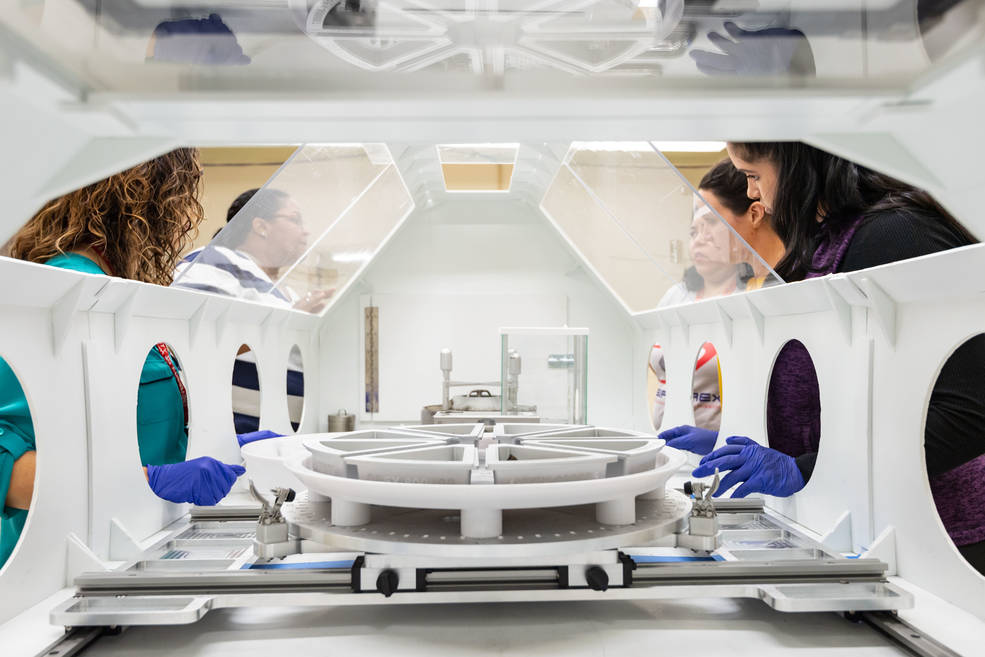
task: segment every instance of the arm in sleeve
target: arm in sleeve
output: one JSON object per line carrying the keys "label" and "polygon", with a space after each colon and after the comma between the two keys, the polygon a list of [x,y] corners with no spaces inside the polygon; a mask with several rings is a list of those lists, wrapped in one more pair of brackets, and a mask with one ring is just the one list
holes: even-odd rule
{"label": "arm in sleeve", "polygon": [[[927,468],[930,475],[942,474],[985,453],[985,335],[978,335],[959,347],[944,365],[934,386],[930,399],[924,436]],[[860,226],[847,250],[839,271],[852,271],[937,252],[965,245],[965,241],[937,217],[922,213],[895,211],[881,213],[868,219]]]}
{"label": "arm in sleeve", "polygon": [[800,456],[795,459],[796,464],[803,478],[805,485],[808,483],[812,475],[816,462],[817,456],[817,452],[809,452]]}
{"label": "arm in sleeve", "polygon": [[949,471],[985,453],[985,335],[978,335],[961,345],[945,363],[931,393],[925,431],[925,448],[928,473],[934,475]]}

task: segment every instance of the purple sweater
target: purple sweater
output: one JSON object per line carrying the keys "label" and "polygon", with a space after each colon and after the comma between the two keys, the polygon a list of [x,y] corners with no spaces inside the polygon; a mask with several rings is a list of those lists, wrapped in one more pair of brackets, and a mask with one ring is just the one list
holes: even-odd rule
{"label": "purple sweater", "polygon": [[[778,354],[769,387],[767,409],[767,427],[770,446],[795,458],[806,482],[810,478],[820,441],[820,404],[816,373],[809,353],[800,341],[790,341]],[[977,456],[949,468],[939,466],[940,461],[948,462],[932,452],[940,444],[954,441],[953,436],[936,436],[953,432],[953,427],[962,423],[938,423],[934,417],[962,414],[962,407],[935,409],[932,399],[926,434],[928,461],[941,471],[930,475],[930,483],[938,513],[952,540],[960,547],[985,540],[985,455]],[[894,250],[893,245],[901,241],[907,245],[903,248],[927,253],[962,245],[946,235],[935,243],[933,234],[926,245],[919,244],[929,231],[918,224],[900,232],[899,215],[871,217],[864,222],[866,236],[853,244],[853,240],[863,223],[862,217],[831,230],[824,225],[808,278],[880,264],[919,254]],[[975,409],[968,406],[966,424],[978,427],[985,434],[985,426],[979,424]],[[935,386],[935,398],[941,387],[940,378]],[[972,398],[978,391],[967,390]],[[907,230],[916,228],[914,234],[907,234]],[[858,252],[850,255],[849,246]],[[977,440],[985,440],[985,435],[980,435]]]}

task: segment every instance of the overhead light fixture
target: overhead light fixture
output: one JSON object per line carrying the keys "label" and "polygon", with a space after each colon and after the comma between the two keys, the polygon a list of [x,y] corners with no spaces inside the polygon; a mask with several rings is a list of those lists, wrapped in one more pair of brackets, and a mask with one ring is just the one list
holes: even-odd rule
{"label": "overhead light fixture", "polygon": [[714,153],[725,150],[726,146],[726,142],[722,141],[653,141],[653,146],[662,152],[691,152]]}
{"label": "overhead light fixture", "polygon": [[445,144],[437,146],[438,159],[441,166],[446,190],[450,192],[506,192],[510,189],[519,147],[516,143],[499,144],[489,143],[477,144]]}

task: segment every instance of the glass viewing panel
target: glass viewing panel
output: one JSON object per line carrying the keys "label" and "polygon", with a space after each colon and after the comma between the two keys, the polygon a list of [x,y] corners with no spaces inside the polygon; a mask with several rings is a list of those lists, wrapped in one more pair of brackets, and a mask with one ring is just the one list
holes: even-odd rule
{"label": "glass viewing panel", "polygon": [[425,85],[437,76],[530,77],[532,83],[570,86],[571,75],[639,77],[651,88],[653,79],[715,87],[741,77],[743,87],[857,87],[860,80],[872,88],[904,88],[945,55],[971,49],[983,36],[982,5],[978,0],[786,0],[694,2],[683,0],[484,0],[292,0],[288,1],[226,0],[218,4],[184,0],[141,0],[137,2],[94,2],[90,0],[7,0],[0,13],[4,36],[0,45],[15,60],[27,54],[20,44],[30,44],[88,91],[161,91],[208,88],[210,92],[226,90],[342,90],[365,87],[351,72],[417,74]]}
{"label": "glass viewing panel", "polygon": [[205,248],[188,255],[178,269],[173,285],[321,314],[357,276],[415,207],[386,147],[378,144],[324,144],[301,146],[274,176],[256,193]]}
{"label": "glass viewing panel", "polygon": [[536,415],[544,423],[587,424],[587,385],[588,329],[561,327],[501,328],[501,410],[504,415]]}
{"label": "glass viewing panel", "polygon": [[768,265],[650,142],[573,143],[540,206],[569,242],[579,252],[630,312],[641,312],[770,285],[780,280]]}

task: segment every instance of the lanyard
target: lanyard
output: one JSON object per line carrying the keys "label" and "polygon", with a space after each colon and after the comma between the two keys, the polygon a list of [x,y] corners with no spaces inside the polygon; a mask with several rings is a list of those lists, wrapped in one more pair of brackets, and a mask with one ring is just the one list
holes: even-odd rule
{"label": "lanyard", "polygon": [[173,375],[181,397],[184,415],[184,423],[187,428],[189,417],[187,391],[179,375],[173,360],[170,354],[168,346],[164,343],[157,343],[156,348],[170,369]]}
{"label": "lanyard", "polygon": [[[168,366],[173,376],[181,397],[184,416],[184,425],[188,427],[189,416],[187,392],[185,387],[180,377],[176,366],[170,354],[170,351],[166,343],[161,342],[156,345],[157,350]],[[107,271],[111,275],[116,275],[108,261],[103,250],[93,245],[92,250],[102,259]]]}

